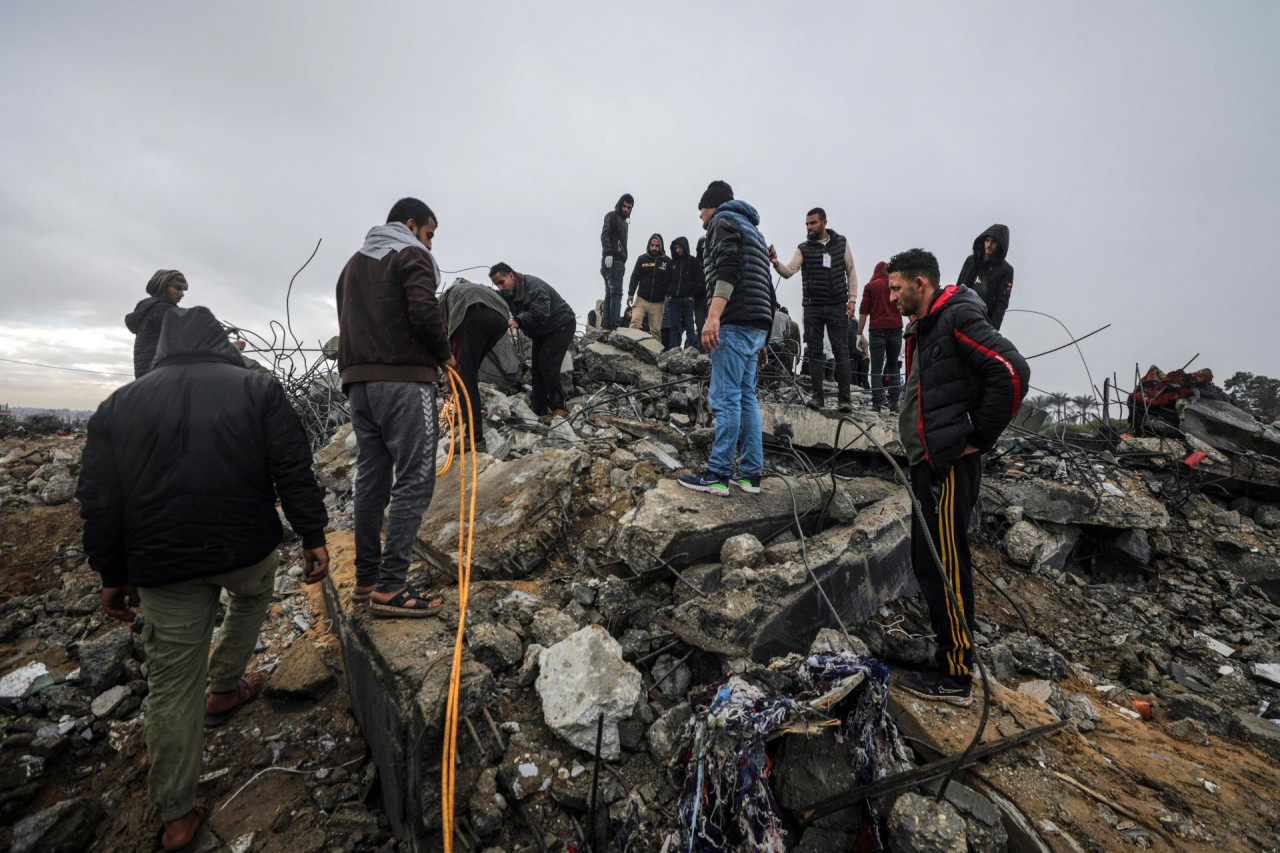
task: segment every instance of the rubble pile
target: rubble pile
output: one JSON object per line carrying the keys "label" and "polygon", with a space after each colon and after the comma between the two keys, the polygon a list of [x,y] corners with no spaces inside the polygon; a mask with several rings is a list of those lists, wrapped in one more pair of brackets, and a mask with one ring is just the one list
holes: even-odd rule
{"label": "rubble pile", "polygon": [[53,506],[65,504],[73,500],[79,471],[79,457],[82,441],[76,437],[66,436],[28,442],[8,441],[9,449],[0,456],[0,507],[7,508],[38,505]]}
{"label": "rubble pile", "polygon": [[[890,685],[894,667],[927,665],[933,651],[910,569],[910,503],[875,444],[900,454],[895,421],[855,396],[855,428],[832,412],[807,409],[794,379],[775,374],[761,389],[767,467],[761,494],[718,497],[679,489],[674,476],[703,466],[712,436],[708,356],[691,350],[662,352],[651,335],[624,329],[579,337],[564,362],[568,417],[538,419],[527,405],[518,339],[482,375],[487,452],[476,456],[476,521],[459,703],[455,846],[463,850],[835,850],[1166,849],[1223,849],[1244,837],[1259,850],[1280,845],[1280,815],[1260,791],[1280,784],[1280,631],[1280,475],[1271,432],[1215,400],[1179,400],[1180,423],[1151,420],[1150,433],[1071,441],[1037,433],[1035,418],[1023,418],[988,459],[974,543],[980,569],[975,640],[992,682],[982,760],[943,785],[929,763],[964,750],[977,727],[983,699],[967,710],[901,699]],[[231,767],[209,799],[223,801],[267,767],[298,768],[308,809],[293,808],[296,830],[262,834],[243,849],[438,849],[446,685],[457,627],[458,468],[441,477],[418,536],[409,581],[446,601],[431,619],[377,619],[353,599],[352,500],[356,447],[349,426],[339,426],[314,456],[331,517],[332,572],[320,600],[296,590],[296,571],[284,571],[257,666],[273,666],[273,701],[236,726],[260,729],[255,761]],[[92,775],[127,756],[140,786],[145,685],[137,636],[96,614],[96,578],[72,558],[56,589],[0,604],[8,662],[2,670],[9,719],[4,750],[28,776],[11,773],[5,823],[38,806],[112,810]],[[6,447],[2,469],[34,465],[3,499],[26,505],[39,500],[28,479],[44,464]],[[869,799],[806,819],[815,804],[870,783],[890,786]],[[288,721],[286,702],[331,709],[339,730]],[[332,646],[312,642],[326,632],[341,643],[341,677],[325,662]],[[226,767],[215,735],[205,759],[209,774]],[[55,752],[40,752],[52,731],[64,742]],[[23,683],[38,656],[48,671]]]}

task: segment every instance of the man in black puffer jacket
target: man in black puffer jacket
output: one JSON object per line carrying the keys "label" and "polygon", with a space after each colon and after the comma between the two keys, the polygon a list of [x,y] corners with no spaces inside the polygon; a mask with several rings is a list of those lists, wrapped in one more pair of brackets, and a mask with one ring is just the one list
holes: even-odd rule
{"label": "man in black puffer jacket", "polygon": [[[899,419],[900,440],[908,458],[913,496],[920,504],[928,524],[924,529],[913,511],[912,538],[913,569],[928,608],[938,647],[938,672],[901,674],[895,684],[921,697],[964,705],[971,701],[971,641],[974,611],[971,559],[967,539],[969,515],[977,497],[981,478],[981,453],[990,450],[1015,415],[1029,386],[1030,368],[1014,346],[990,325],[981,298],[963,285],[939,289],[939,267],[934,255],[919,248],[894,255],[887,267],[890,298],[904,316],[913,318],[905,331],[907,379]],[[960,610],[952,603],[930,549],[930,539],[938,553]]]}
{"label": "man in black puffer jacket", "polygon": [[984,301],[990,323],[996,330],[1000,329],[1009,304],[1013,284],[1014,268],[1006,260],[1010,234],[1007,225],[995,224],[987,229],[974,240],[972,253],[964,262],[957,284],[966,286],[975,291]]}
{"label": "man in black puffer jacket", "polygon": [[679,477],[681,486],[727,497],[732,483],[748,493],[760,493],[763,461],[762,422],[755,391],[757,365],[772,326],[774,298],[766,241],[758,229],[759,215],[753,206],[734,199],[731,187],[723,181],[713,181],[699,200],[700,216],[708,232],[703,261],[705,282],[714,289],[702,335],[703,348],[711,353],[712,371],[708,401],[715,415],[714,442],[705,471]]}
{"label": "man in black puffer jacket", "polygon": [[188,284],[183,274],[176,270],[158,270],[149,281],[146,287],[148,297],[138,302],[134,310],[124,317],[126,326],[135,336],[133,357],[135,379],[140,378],[151,370],[164,318],[170,309],[177,306],[188,290]]}
{"label": "man in black puffer jacket", "polygon": [[490,278],[509,305],[512,317],[508,324],[510,328],[519,328],[532,342],[531,370],[532,374],[530,405],[536,415],[559,419],[566,415],[563,390],[560,380],[561,366],[576,329],[576,316],[572,309],[553,287],[538,277],[515,272],[508,264],[501,262],[490,268]]}
{"label": "man in black puffer jacket", "polygon": [[[258,673],[245,674],[272,596],[282,528],[276,508],[277,494],[289,523],[301,538],[308,584],[324,578],[329,560],[325,545],[326,509],[313,474],[310,447],[302,426],[275,378],[248,369],[208,308],[167,310],[152,371],[113,393],[90,419],[77,495],[84,520],[83,542],[91,567],[102,575],[102,608],[113,618],[133,622],[133,606],[140,600],[145,620],[142,633],[148,664],[149,705],[146,717],[150,795],[164,824],[163,849],[177,849],[194,837],[205,815],[195,803],[205,727],[219,724],[259,693],[264,683]],[[223,589],[231,596],[212,657],[208,650]]]}

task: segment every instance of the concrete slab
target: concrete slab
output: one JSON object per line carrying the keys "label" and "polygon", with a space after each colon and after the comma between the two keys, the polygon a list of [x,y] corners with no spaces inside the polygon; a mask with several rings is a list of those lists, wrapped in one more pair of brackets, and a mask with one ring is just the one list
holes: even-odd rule
{"label": "concrete slab", "polygon": [[[573,483],[590,462],[590,456],[576,449],[548,449],[503,463],[487,457],[486,466],[478,473],[472,560],[472,577],[478,579],[520,578],[528,574],[552,551],[562,536]],[[456,572],[459,525],[459,478],[453,469],[437,482],[432,502],[418,533],[418,542],[430,562],[451,575]]]}
{"label": "concrete slab", "polygon": [[1169,516],[1163,504],[1151,494],[1144,482],[1124,474],[1108,489],[1101,487],[1096,491],[1085,487],[1041,479],[1019,480],[995,477],[984,479],[983,486],[1000,496],[1000,504],[1022,506],[1026,516],[1039,520],[1063,524],[1093,525],[1121,529],[1141,528],[1149,530],[1161,530],[1169,525]]}
{"label": "concrete slab", "polygon": [[[814,410],[800,404],[761,400],[760,406],[764,432],[781,442],[788,435],[795,446],[809,448],[832,448],[838,438],[841,449],[877,452],[873,443],[856,428],[847,423],[840,427],[840,415],[833,409]],[[905,453],[898,439],[896,415],[860,411],[854,416],[892,454],[905,457]]]}

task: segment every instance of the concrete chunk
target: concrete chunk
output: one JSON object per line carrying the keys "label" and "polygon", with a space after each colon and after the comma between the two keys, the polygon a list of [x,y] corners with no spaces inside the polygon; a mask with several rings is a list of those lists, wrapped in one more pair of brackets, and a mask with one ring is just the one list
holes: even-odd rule
{"label": "concrete chunk", "polygon": [[630,718],[643,693],[641,674],[622,658],[621,646],[602,626],[587,625],[563,641],[543,651],[540,657],[536,689],[541,699],[545,723],[559,736],[578,749],[594,753],[599,714],[605,715],[601,755],[606,760],[617,760],[622,754],[617,723]]}

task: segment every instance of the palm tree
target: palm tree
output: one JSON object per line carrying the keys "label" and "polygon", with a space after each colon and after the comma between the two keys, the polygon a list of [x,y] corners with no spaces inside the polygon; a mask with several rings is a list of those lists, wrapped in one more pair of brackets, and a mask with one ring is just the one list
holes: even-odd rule
{"label": "palm tree", "polygon": [[1028,404],[1034,408],[1049,413],[1052,409],[1054,404],[1053,397],[1046,395],[1041,395],[1028,399]]}
{"label": "palm tree", "polygon": [[1083,424],[1087,421],[1089,413],[1098,405],[1096,399],[1090,395],[1082,395],[1071,398],[1071,402],[1076,408],[1076,413],[1079,423]]}
{"label": "palm tree", "polygon": [[1053,392],[1050,394],[1051,404],[1056,410],[1056,420],[1061,423],[1067,421],[1067,407],[1071,400],[1071,396],[1064,392]]}

